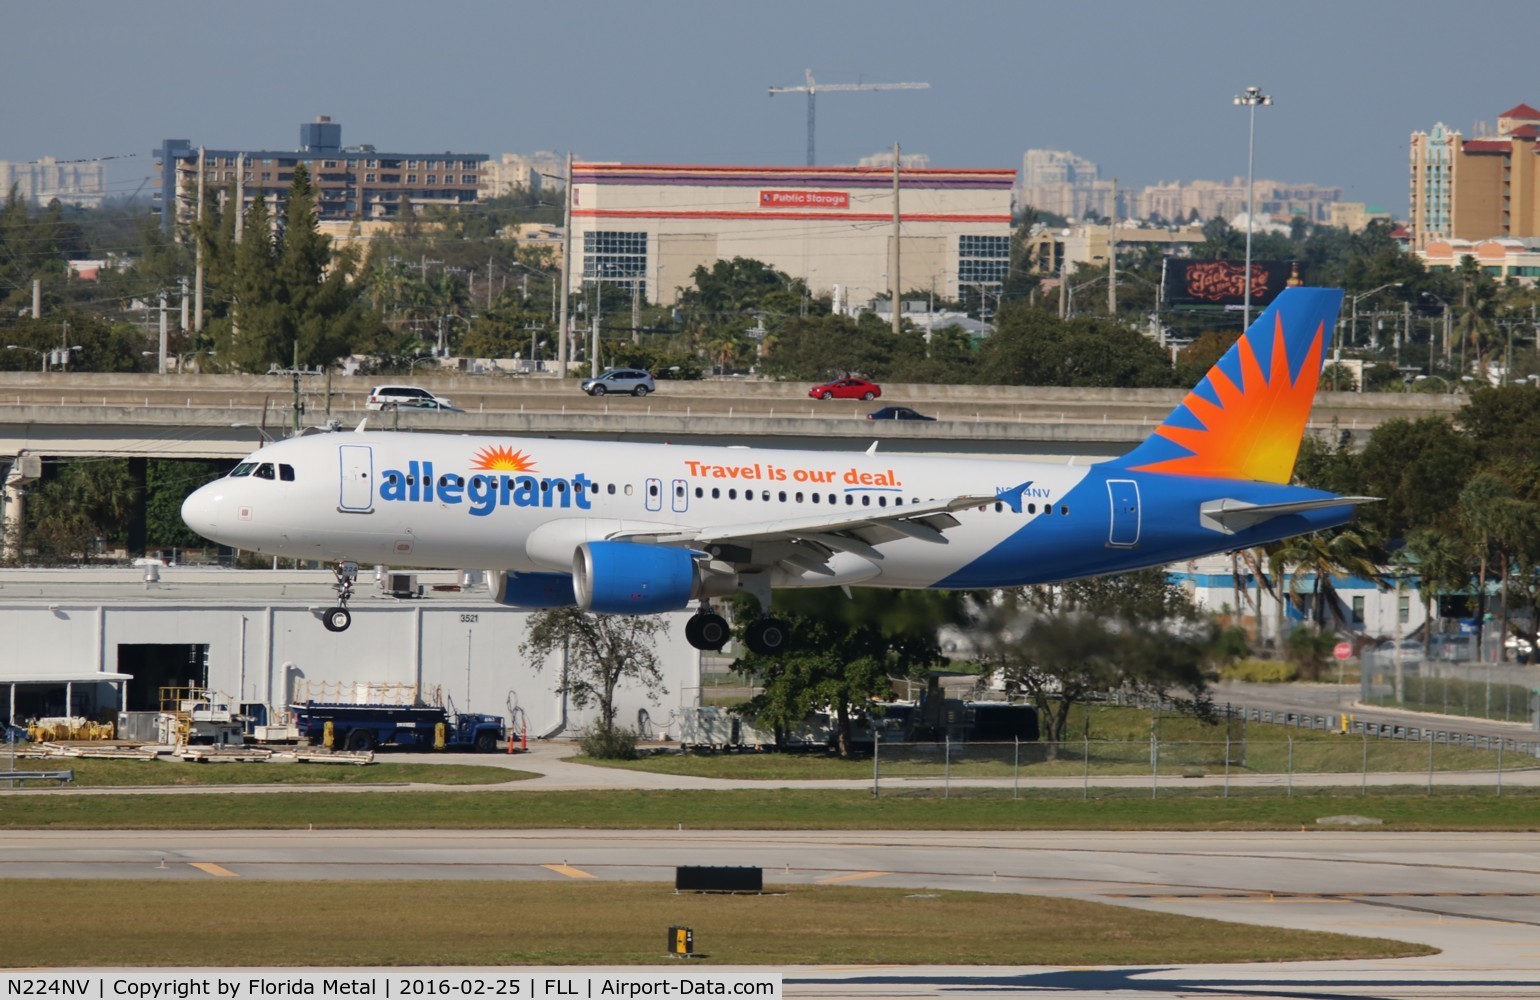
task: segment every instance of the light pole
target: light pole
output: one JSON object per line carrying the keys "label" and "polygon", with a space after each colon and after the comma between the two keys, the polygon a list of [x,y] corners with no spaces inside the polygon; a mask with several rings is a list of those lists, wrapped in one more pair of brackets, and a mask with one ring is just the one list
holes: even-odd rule
{"label": "light pole", "polygon": [[1247,220],[1245,254],[1243,330],[1249,328],[1250,320],[1252,279],[1251,266],[1253,219],[1254,212],[1253,181],[1255,118],[1255,109],[1259,106],[1269,106],[1273,103],[1270,96],[1262,94],[1259,88],[1252,86],[1234,98],[1233,103],[1237,106],[1247,106],[1249,111],[1248,163],[1247,182]]}

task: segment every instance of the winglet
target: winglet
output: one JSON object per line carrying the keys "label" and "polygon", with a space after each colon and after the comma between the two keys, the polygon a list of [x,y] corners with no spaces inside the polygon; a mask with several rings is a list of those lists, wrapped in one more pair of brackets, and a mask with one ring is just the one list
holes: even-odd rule
{"label": "winglet", "polygon": [[1286,484],[1290,479],[1342,300],[1341,290],[1297,287],[1284,289],[1147,440],[1125,456],[1120,463],[1132,471],[1155,472]]}

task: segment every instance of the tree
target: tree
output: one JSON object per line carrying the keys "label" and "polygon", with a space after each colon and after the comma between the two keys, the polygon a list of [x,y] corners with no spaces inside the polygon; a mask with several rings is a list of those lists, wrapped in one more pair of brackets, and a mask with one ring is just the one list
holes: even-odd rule
{"label": "tree", "polygon": [[[772,657],[749,653],[737,660],[737,668],[753,676],[764,690],[745,705],[744,711],[776,731],[778,743],[784,743],[789,730],[820,709],[833,714],[838,750],[841,756],[851,755],[853,715],[869,701],[887,694],[892,676],[911,676],[936,665],[942,659],[936,635],[942,626],[962,620],[963,599],[959,593],[940,591],[884,591],[857,588],[848,600],[831,600],[827,593],[793,590],[777,596],[778,615],[787,621],[789,634],[796,636],[794,647]],[[753,617],[743,612],[737,617],[746,625]]]}
{"label": "tree", "polygon": [[1104,317],[1079,317],[1066,321],[1045,310],[1027,306],[1015,306],[1003,311],[995,332],[982,344],[978,359],[979,382],[1018,385],[1113,387],[1168,387],[1176,384],[1170,361],[1164,349],[1138,331]]}
{"label": "tree", "polygon": [[20,548],[30,549],[35,560],[42,564],[78,563],[90,558],[97,550],[97,542],[121,544],[127,540],[126,526],[132,518],[138,494],[129,472],[127,459],[93,459],[68,462],[29,490]]}
{"label": "tree", "polygon": [[1211,712],[1203,670],[1211,658],[1216,629],[1201,624],[1188,596],[1160,570],[1155,569],[1062,584],[993,592],[977,609],[974,634],[984,662],[1002,670],[1008,682],[1026,693],[1036,705],[1051,757],[1063,739],[1071,708],[1097,693],[1124,688],[1165,696],[1178,689],[1189,693],[1181,707],[1205,719]]}
{"label": "tree", "polygon": [[669,629],[666,620],[654,615],[627,616],[590,613],[571,607],[538,611],[530,616],[528,634],[519,652],[541,669],[552,653],[566,649],[566,666],[557,690],[569,696],[578,708],[597,707],[601,731],[616,730],[615,695],[622,683],[636,684],[650,697],[665,694],[655,640]]}

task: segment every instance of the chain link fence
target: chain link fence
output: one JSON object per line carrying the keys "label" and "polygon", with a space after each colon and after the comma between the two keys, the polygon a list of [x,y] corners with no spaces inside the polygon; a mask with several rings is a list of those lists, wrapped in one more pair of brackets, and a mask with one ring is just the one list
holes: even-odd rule
{"label": "chain link fence", "polygon": [[[1503,773],[1540,767],[1540,742],[1435,730],[1336,721],[1337,728],[1298,738],[1256,740],[1244,736],[1243,718],[1240,735],[1221,740],[1083,740],[1059,742],[899,742],[879,738],[871,745],[873,794],[880,794],[883,783],[919,778],[943,780],[942,793],[980,783],[974,779],[1010,779],[1014,795],[1024,784],[1046,779],[1079,779],[1088,797],[1092,785],[1113,783],[1126,786],[1130,777],[1149,777],[1151,795],[1202,780],[1210,786],[1218,778],[1227,797],[1231,779],[1269,777],[1292,793],[1296,778],[1321,775],[1358,776],[1362,787],[1386,784],[1386,777],[1401,785],[1425,783],[1430,790],[1440,775],[1470,775],[1470,783],[1490,781],[1500,796]],[[1351,787],[1352,781],[1336,780],[1335,787]],[[1328,721],[1299,716],[1295,720]]]}
{"label": "chain link fence", "polygon": [[1537,694],[1540,689],[1540,669],[1512,663],[1457,661],[1422,658],[1420,651],[1404,650],[1399,658],[1394,653],[1368,650],[1362,654],[1363,677],[1361,699],[1364,703],[1441,714],[1528,724],[1535,717]]}

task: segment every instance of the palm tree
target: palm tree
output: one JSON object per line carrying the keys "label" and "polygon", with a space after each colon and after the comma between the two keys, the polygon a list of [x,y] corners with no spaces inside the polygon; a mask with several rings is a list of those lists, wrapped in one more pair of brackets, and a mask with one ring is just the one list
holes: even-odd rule
{"label": "palm tree", "polygon": [[1472,577],[1471,550],[1457,537],[1435,529],[1419,529],[1408,534],[1406,548],[1416,558],[1420,593],[1427,609],[1427,625],[1424,630],[1424,651],[1426,655],[1432,631],[1432,624],[1436,617],[1437,600],[1441,595],[1468,587]]}
{"label": "palm tree", "polygon": [[1319,533],[1296,537],[1277,544],[1269,556],[1269,568],[1278,581],[1284,580],[1287,567],[1293,567],[1293,573],[1289,577],[1289,593],[1297,598],[1307,575],[1312,579],[1312,607],[1318,629],[1325,630],[1328,607],[1339,624],[1346,624],[1337,603],[1334,576],[1358,577],[1377,584],[1383,580],[1383,572],[1371,556],[1369,548],[1361,536],[1351,529],[1330,533]]}

